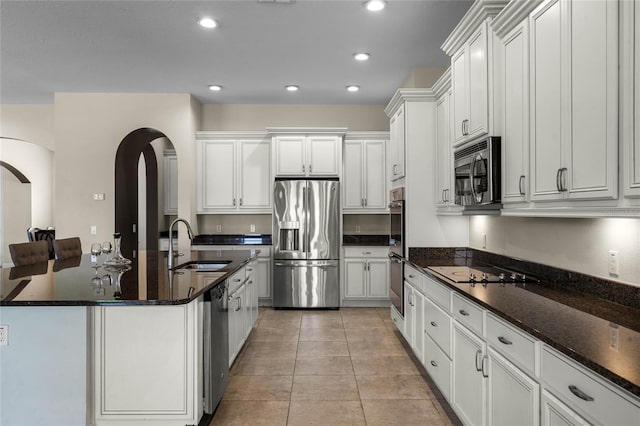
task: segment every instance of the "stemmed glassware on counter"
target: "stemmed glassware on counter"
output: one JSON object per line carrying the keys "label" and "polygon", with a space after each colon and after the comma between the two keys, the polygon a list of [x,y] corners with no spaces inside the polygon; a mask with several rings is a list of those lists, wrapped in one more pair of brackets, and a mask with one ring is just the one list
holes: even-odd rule
{"label": "stemmed glassware on counter", "polygon": [[102,247],[100,243],[92,243],[91,246],[90,250],[91,256],[91,261],[92,267],[96,269],[96,273],[100,265],[98,265],[98,257],[102,252]]}

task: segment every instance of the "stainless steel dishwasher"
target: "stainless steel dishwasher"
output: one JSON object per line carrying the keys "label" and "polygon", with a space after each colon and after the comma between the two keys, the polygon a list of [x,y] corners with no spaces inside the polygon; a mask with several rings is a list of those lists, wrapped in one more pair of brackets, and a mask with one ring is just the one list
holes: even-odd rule
{"label": "stainless steel dishwasher", "polygon": [[226,298],[227,285],[226,281],[205,294],[203,319],[204,343],[203,359],[204,365],[204,413],[212,414],[220,401],[229,382],[229,359],[228,336],[228,308]]}

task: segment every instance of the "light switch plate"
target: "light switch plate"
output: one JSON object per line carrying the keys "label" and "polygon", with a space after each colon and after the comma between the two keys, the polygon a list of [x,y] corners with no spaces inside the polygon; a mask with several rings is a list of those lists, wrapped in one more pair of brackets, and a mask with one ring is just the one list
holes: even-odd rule
{"label": "light switch plate", "polygon": [[0,346],[7,346],[8,344],[8,338],[9,326],[7,325],[0,325]]}
{"label": "light switch plate", "polygon": [[613,275],[618,276],[619,274],[619,264],[618,259],[619,255],[618,251],[614,250],[609,250],[608,255],[608,271],[610,275]]}

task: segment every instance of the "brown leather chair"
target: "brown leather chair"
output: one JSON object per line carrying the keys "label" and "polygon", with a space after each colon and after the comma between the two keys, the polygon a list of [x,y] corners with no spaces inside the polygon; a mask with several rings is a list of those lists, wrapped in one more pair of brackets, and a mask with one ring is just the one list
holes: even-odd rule
{"label": "brown leather chair", "polygon": [[47,262],[49,259],[49,249],[47,241],[41,240],[43,241],[38,241],[23,243],[9,244],[9,250],[14,266],[19,266],[28,265],[40,262]]}
{"label": "brown leather chair", "polygon": [[73,257],[77,257],[82,256],[82,251],[81,242],[78,237],[73,237],[71,238],[61,239],[57,239],[53,241],[53,245],[56,259],[65,259]]}

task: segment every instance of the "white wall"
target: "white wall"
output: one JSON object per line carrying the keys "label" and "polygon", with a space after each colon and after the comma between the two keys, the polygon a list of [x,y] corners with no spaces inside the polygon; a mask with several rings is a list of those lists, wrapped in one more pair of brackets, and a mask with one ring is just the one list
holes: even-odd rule
{"label": "white wall", "polygon": [[3,307],[0,311],[0,323],[9,326],[9,346],[0,346],[0,424],[4,426],[35,426],[44,425],[67,426],[81,426],[87,424],[87,386],[88,370],[87,311],[87,307]]}
{"label": "white wall", "polygon": [[[56,182],[55,187],[55,199],[56,235],[61,237],[80,236],[86,252],[90,241],[108,241],[113,237],[115,218],[115,185],[114,168],[117,149],[124,137],[133,130],[148,127],[164,133],[171,141],[176,151],[179,167],[178,183],[180,190],[178,198],[178,214],[195,224],[195,132],[198,128],[201,113],[199,103],[187,94],[71,93],[56,93],[55,98]],[[106,193],[106,201],[92,201],[93,193]],[[97,236],[90,235],[91,224],[97,226]],[[189,243],[185,233],[185,239],[180,241],[181,247]]]}
{"label": "white wall", "polygon": [[204,104],[202,108],[202,130],[236,130],[257,131],[264,130],[268,127],[347,127],[349,131],[389,131],[389,120],[385,113],[383,105],[280,105],[258,104]]}
{"label": "white wall", "polygon": [[[586,219],[568,219],[473,216],[470,220],[470,246],[477,249],[528,260],[573,271],[640,286],[640,219],[628,218]],[[619,277],[608,274],[608,250],[615,250],[619,252]],[[487,237],[487,249],[482,249],[482,236],[485,232]]]}

